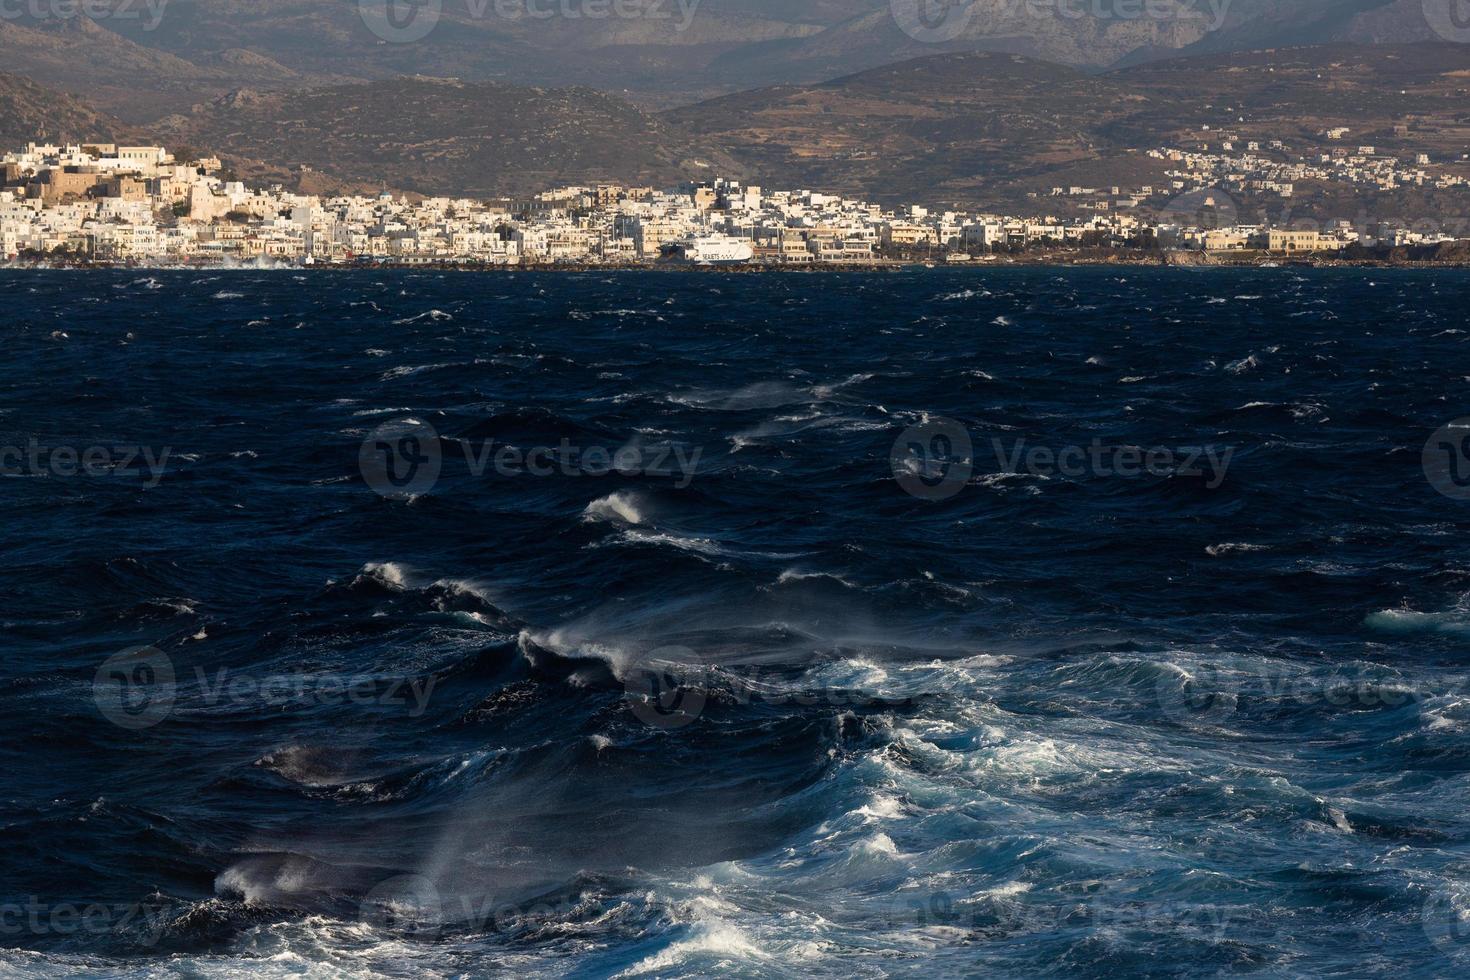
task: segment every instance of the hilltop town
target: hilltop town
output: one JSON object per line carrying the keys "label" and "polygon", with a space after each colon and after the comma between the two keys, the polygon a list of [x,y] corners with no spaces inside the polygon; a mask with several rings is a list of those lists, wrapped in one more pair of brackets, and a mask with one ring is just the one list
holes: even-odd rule
{"label": "hilltop town", "polygon": [[1085,255],[1122,261],[1132,257],[1256,255],[1368,257],[1364,249],[1437,248],[1416,258],[1461,260],[1464,248],[1444,250],[1469,234],[1396,221],[1277,226],[1240,215],[1230,192],[1265,192],[1289,200],[1296,178],[1390,185],[1409,183],[1466,191],[1463,177],[1431,174],[1427,157],[1405,162],[1375,155],[1373,146],[1324,155],[1316,162],[1280,163],[1287,147],[1222,139],[1218,153],[1156,148],[1149,155],[1168,163],[1167,183],[1129,188],[1056,187],[1050,196],[1084,198],[1082,214],[1066,218],[968,213],[911,205],[897,209],[811,190],[771,190],[718,178],[667,189],[602,184],[551,189],[524,199],[485,200],[397,195],[318,196],[245,184],[213,157],[156,146],[30,144],[0,157],[0,262],[215,265],[235,263],[449,265],[488,267],[684,264],[780,267],[854,267],[909,262],[993,261],[998,257]]}

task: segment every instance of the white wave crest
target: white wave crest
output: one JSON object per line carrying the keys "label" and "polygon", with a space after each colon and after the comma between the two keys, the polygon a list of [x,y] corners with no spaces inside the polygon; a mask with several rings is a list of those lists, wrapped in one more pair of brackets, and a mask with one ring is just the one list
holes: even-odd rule
{"label": "white wave crest", "polygon": [[648,520],[645,503],[634,494],[627,491],[618,491],[593,501],[586,506],[583,515],[586,520],[618,521],[635,525],[645,524]]}

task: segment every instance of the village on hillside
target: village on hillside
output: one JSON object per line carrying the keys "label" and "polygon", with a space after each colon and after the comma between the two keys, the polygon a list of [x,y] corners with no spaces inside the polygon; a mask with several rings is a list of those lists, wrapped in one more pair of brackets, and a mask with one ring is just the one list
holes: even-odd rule
{"label": "village on hillside", "polygon": [[1289,200],[1296,181],[1308,179],[1382,188],[1408,184],[1464,189],[1464,178],[1432,174],[1425,156],[1408,163],[1378,156],[1369,145],[1287,165],[1262,154],[1259,143],[1224,139],[1216,153],[1159,148],[1148,153],[1169,165],[1167,186],[1053,188],[1051,197],[1085,198],[1084,214],[1066,219],[930,210],[919,204],[894,209],[812,190],[769,190],[718,178],[668,189],[601,184],[550,189],[523,200],[490,201],[409,195],[318,196],[247,186],[214,158],[189,152],[184,160],[160,146],[31,144],[0,156],[0,262],[204,265],[259,262],[311,265],[371,264],[497,266],[690,264],[786,267],[848,267],[916,261],[957,262],[993,260],[996,256],[1087,249],[1323,256],[1368,247],[1436,246],[1470,237],[1463,230],[1397,221],[1373,224],[1297,222],[1285,227],[1247,222],[1231,194],[1268,193]]}

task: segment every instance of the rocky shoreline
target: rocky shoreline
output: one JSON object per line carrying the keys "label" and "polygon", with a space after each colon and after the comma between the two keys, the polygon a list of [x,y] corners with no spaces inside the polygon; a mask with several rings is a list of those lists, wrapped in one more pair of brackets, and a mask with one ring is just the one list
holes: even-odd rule
{"label": "rocky shoreline", "polygon": [[1261,252],[1205,252],[1185,250],[1106,249],[1085,250],[1067,249],[1036,250],[1017,254],[980,256],[961,261],[896,258],[869,262],[780,265],[757,263],[702,265],[655,262],[579,263],[527,263],[512,265],[451,261],[429,263],[388,261],[304,264],[291,262],[225,263],[135,263],[77,258],[0,262],[0,270],[89,270],[93,269],[217,271],[223,269],[308,271],[382,269],[506,273],[571,272],[634,272],[780,274],[866,273],[926,269],[980,270],[1008,266],[1153,266],[1199,268],[1470,268],[1470,242],[1456,242],[1450,247],[1371,249],[1355,247],[1335,252],[1286,255]]}

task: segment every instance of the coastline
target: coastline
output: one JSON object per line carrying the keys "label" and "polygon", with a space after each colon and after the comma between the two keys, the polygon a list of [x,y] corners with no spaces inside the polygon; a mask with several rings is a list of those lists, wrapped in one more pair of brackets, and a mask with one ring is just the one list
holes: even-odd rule
{"label": "coastline", "polygon": [[154,263],[88,259],[25,261],[0,261],[0,271],[289,271],[293,272],[385,270],[515,274],[522,273],[554,273],[623,272],[776,274],[891,273],[918,269],[972,271],[1019,266],[1072,267],[1146,267],[1195,269],[1291,269],[1316,268],[1415,269],[1470,269],[1470,253],[1444,258],[1410,258],[1398,256],[1344,256],[1337,254],[1267,254],[1237,255],[1182,251],[1117,251],[1101,254],[1054,250],[958,261],[895,259],[864,262],[787,265],[753,262],[718,264],[684,264],[661,262],[562,262],[499,264],[447,259],[439,262],[374,261],[349,263],[260,261]]}

